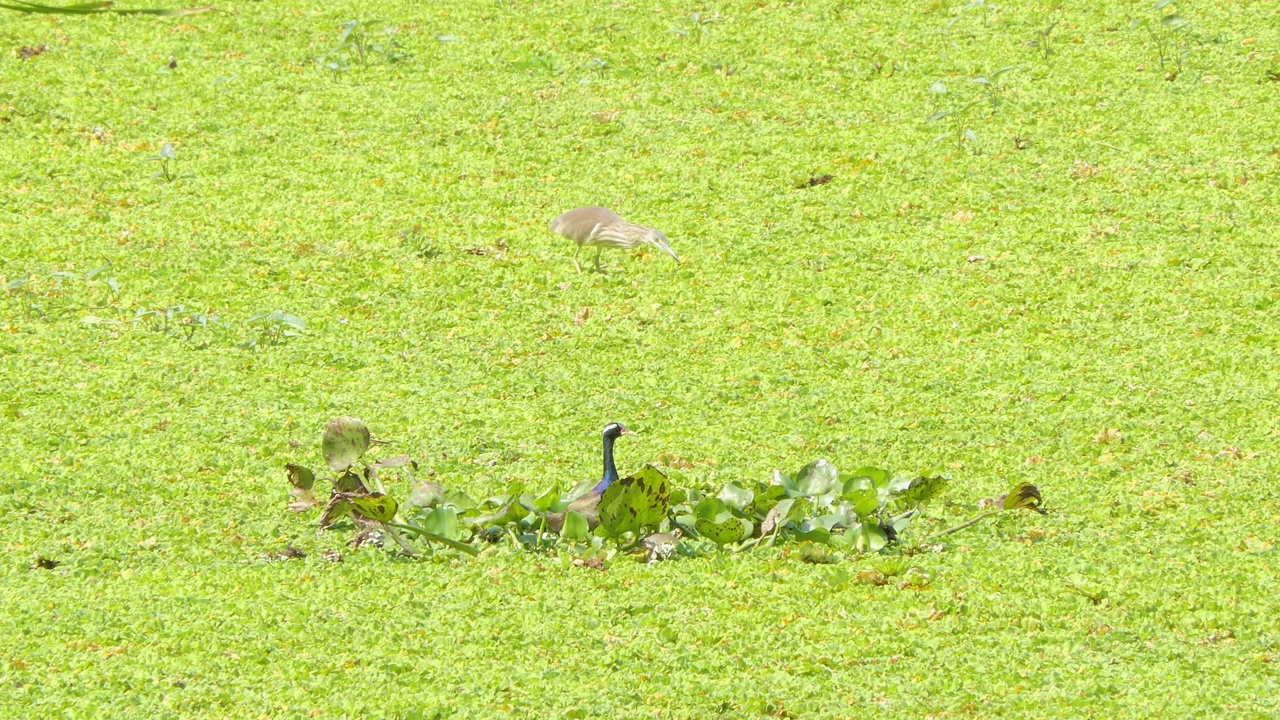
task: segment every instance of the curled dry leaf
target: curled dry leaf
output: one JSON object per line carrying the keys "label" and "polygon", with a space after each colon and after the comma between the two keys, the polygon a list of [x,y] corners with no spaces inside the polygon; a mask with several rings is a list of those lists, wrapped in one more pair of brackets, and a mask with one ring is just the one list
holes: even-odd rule
{"label": "curled dry leaf", "polygon": [[1044,510],[1040,507],[1042,500],[1040,492],[1036,486],[1030,483],[1023,482],[1018,484],[1012,491],[998,499],[998,506],[1005,510],[1028,509],[1044,514]]}
{"label": "curled dry leaf", "polygon": [[289,509],[296,513],[304,512],[318,505],[319,501],[315,498],[313,489],[315,480],[314,473],[308,468],[290,463],[285,466],[289,480],[292,486],[291,495],[295,500],[288,505]]}

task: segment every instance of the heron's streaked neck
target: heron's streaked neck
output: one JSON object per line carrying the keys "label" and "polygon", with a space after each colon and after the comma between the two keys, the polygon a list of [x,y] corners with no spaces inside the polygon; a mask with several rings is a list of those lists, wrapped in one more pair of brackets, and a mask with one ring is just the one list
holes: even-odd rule
{"label": "heron's streaked neck", "polygon": [[613,449],[615,438],[605,434],[603,441],[603,476],[601,481],[594,489],[595,492],[602,494],[614,481],[618,480],[619,476],[614,461]]}

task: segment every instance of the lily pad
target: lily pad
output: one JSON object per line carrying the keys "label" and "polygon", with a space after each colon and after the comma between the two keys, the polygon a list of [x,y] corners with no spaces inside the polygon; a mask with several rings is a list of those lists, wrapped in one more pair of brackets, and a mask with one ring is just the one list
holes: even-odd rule
{"label": "lily pad", "polygon": [[670,504],[670,485],[665,475],[649,464],[637,474],[619,480],[610,485],[601,498],[598,510],[598,516],[602,528],[611,535],[619,535],[625,532],[635,532],[646,526],[656,526],[666,517]]}
{"label": "lily pad", "polygon": [[336,473],[341,473],[350,469],[369,448],[371,441],[371,437],[368,429],[363,422],[356,418],[344,416],[328,421],[322,439],[322,451],[329,468]]}

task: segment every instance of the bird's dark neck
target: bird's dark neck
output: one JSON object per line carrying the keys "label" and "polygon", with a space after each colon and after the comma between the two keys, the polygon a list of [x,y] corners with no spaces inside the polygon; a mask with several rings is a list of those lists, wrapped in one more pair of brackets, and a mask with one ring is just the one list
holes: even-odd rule
{"label": "bird's dark neck", "polygon": [[619,475],[615,465],[613,451],[614,442],[615,438],[606,435],[603,440],[603,476],[601,482],[595,487],[595,491],[602,494],[614,481],[618,480]]}

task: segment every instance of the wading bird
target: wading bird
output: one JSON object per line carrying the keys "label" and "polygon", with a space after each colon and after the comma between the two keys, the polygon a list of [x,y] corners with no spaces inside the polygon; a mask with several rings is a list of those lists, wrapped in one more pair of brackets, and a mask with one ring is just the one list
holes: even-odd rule
{"label": "wading bird", "polygon": [[615,440],[624,435],[633,435],[637,434],[618,423],[610,423],[603,430],[603,473],[601,481],[589,491],[569,503],[564,512],[552,513],[547,516],[547,525],[557,533],[561,532],[568,512],[573,511],[582,514],[588,521],[589,528],[593,530],[599,525],[598,508],[602,495],[609,486],[618,479],[619,475],[614,462],[613,449]]}
{"label": "wading bird", "polygon": [[652,533],[641,540],[640,545],[645,551],[647,564],[651,565],[659,561],[666,560],[677,551],[682,533],[680,529],[674,529],[670,534],[664,533]]}
{"label": "wading bird", "polygon": [[600,272],[600,252],[602,248],[632,249],[643,244],[651,245],[665,252],[678,262],[679,258],[669,246],[663,233],[655,229],[626,222],[614,212],[602,207],[588,206],[569,211],[555,218],[549,226],[552,231],[574,241],[577,246],[573,260],[576,269],[581,272],[577,257],[583,247],[596,247],[595,269]]}

